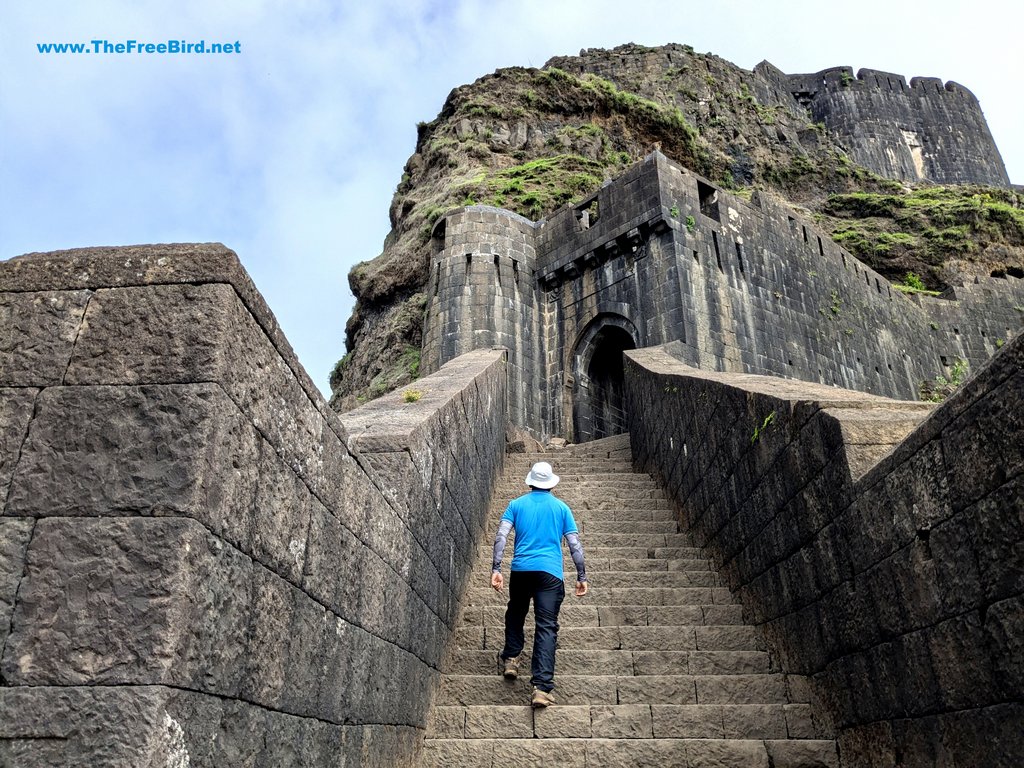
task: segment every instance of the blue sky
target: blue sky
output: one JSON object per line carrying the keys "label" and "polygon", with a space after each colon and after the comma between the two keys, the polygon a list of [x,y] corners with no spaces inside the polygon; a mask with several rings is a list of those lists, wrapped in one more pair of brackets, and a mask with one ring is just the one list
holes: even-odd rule
{"label": "blue sky", "polygon": [[[353,305],[346,274],[355,263],[378,255],[388,230],[388,204],[404,163],[415,147],[416,122],[434,118],[450,89],[504,66],[541,66],[549,57],[629,42],[647,44],[686,43],[750,69],[763,58],[794,74],[845,65],[957,80],[978,95],[1013,181],[1024,184],[1024,102],[1018,95],[1024,57],[1018,37],[1024,15],[1013,2],[860,2],[848,3],[744,1],[604,2],[600,0],[434,1],[229,0],[220,2],[125,0],[7,0],[0,5],[0,259],[28,252],[80,246],[182,241],[221,241],[236,251],[270,305],[311,376],[326,393],[329,370],[344,351],[344,325]],[[97,39],[159,42],[171,39],[241,42],[241,53],[221,56],[40,55],[38,42],[84,42]]]}

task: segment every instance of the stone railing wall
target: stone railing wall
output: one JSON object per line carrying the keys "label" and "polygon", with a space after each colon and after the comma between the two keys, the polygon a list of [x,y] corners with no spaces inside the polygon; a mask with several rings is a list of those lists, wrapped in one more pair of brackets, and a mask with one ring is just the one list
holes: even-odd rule
{"label": "stone railing wall", "polygon": [[785,671],[809,676],[837,730],[843,766],[940,765],[1010,766],[1024,763],[1024,662],[1024,552],[1021,501],[1024,496],[1024,339],[1016,338],[930,416],[922,406],[804,382],[751,375],[705,372],[686,367],[661,348],[628,352],[626,374],[634,463],[660,477],[680,506],[682,521],[720,566],[730,586],[742,600],[746,618],[761,626]]}
{"label": "stone railing wall", "polygon": [[[481,351],[418,383],[423,399],[407,405],[397,394],[372,409],[393,413],[387,458],[342,423],[316,391],[232,251],[215,244],[95,249],[25,256],[0,264],[0,685],[0,765],[409,765],[414,759],[437,671],[457,615],[459,594],[475,552],[476,535],[503,452],[505,409],[504,353]],[[364,433],[358,412],[347,417]]]}

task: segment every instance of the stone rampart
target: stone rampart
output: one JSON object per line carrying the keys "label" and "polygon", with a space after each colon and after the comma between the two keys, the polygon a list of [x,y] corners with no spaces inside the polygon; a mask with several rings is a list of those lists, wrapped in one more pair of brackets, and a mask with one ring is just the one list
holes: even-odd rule
{"label": "stone rampart", "polygon": [[94,249],[25,256],[0,264],[0,389],[0,765],[139,765],[409,765],[416,751],[440,661],[445,651],[504,446],[505,365],[500,351],[476,352],[417,385],[424,397],[413,404],[391,394],[389,430],[370,446],[365,413],[353,412],[347,426],[328,407],[306,375],[234,254],[219,244]]}
{"label": "stone rampart", "polygon": [[578,441],[596,436],[579,428],[588,415],[583,405],[602,396],[591,363],[610,334],[629,349],[674,343],[681,360],[698,368],[785,376],[900,398],[916,398],[923,383],[947,374],[960,358],[976,368],[1024,325],[1024,279],[990,279],[961,289],[950,299],[911,300],[819,230],[809,218],[771,198],[756,193],[750,201],[719,188],[655,152],[586,199],[535,224],[498,209],[463,209],[443,219],[443,246],[435,258],[424,335],[424,364],[428,371],[466,350],[499,344],[509,348],[511,419],[542,437],[562,434]]}
{"label": "stone rampart", "polygon": [[635,464],[661,478],[679,504],[682,522],[720,566],[728,584],[742,600],[745,618],[761,626],[784,671],[811,676],[818,696],[835,723],[843,766],[940,765],[1013,766],[1024,761],[1022,730],[1024,690],[1024,548],[1022,536],[1024,389],[1024,339],[1017,337],[946,402],[929,414],[925,405],[769,377],[700,371],[683,365],[661,348],[627,353],[626,387]]}
{"label": "stone rampart", "polygon": [[[1010,185],[1007,172],[976,97],[969,89],[952,81],[945,83],[934,77],[913,77],[909,84],[903,75],[861,68],[854,77],[852,68],[843,66],[831,68],[812,74],[785,75],[795,99],[809,109],[812,120],[822,123],[856,162],[888,178],[949,184],[979,183],[1005,187]],[[776,84],[780,83],[779,71],[765,61],[753,71]]]}

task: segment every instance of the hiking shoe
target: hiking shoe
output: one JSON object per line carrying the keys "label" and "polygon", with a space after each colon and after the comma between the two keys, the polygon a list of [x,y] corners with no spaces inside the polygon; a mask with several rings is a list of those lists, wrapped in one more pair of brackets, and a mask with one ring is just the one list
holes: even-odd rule
{"label": "hiking shoe", "polygon": [[516,680],[518,677],[518,656],[510,659],[504,659],[499,656],[502,668],[502,676],[507,680]]}
{"label": "hiking shoe", "polygon": [[531,705],[534,708],[545,708],[555,703],[553,695],[549,692],[544,691],[538,688],[534,688],[532,696]]}

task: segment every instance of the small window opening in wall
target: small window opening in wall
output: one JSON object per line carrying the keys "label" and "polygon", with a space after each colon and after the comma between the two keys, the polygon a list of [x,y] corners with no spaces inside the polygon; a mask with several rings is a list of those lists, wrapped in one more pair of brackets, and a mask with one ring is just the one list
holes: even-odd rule
{"label": "small window opening in wall", "polygon": [[697,250],[693,250],[692,253],[694,261],[699,264],[699,255]]}
{"label": "small window opening in wall", "polygon": [[471,271],[472,267],[472,253],[465,254],[466,260],[466,269],[467,273]]}
{"label": "small window opening in wall", "polygon": [[581,229],[585,230],[596,224],[599,218],[599,206],[598,201],[596,198],[579,206],[575,209],[575,213],[577,221]]}
{"label": "small window opening in wall", "polygon": [[1006,272],[1007,275],[1020,279],[1020,278],[1024,278],[1024,269],[1017,267],[1007,267]]}
{"label": "small window opening in wall", "polygon": [[802,226],[802,233],[804,242],[807,243],[809,239],[807,231],[806,226]]}
{"label": "small window opening in wall", "polygon": [[718,190],[699,180],[697,181],[699,204],[700,210],[702,214],[715,220],[719,220],[718,194]]}
{"label": "small window opening in wall", "polygon": [[716,260],[719,271],[723,271],[720,253],[718,237],[718,233],[714,231],[712,232],[713,238],[713,242]]}
{"label": "small window opening in wall", "polygon": [[878,278],[875,278],[875,282],[876,288],[878,293],[881,294],[882,290],[880,282]]}
{"label": "small window opening in wall", "polygon": [[743,256],[742,244],[737,241],[735,245],[736,249],[737,259],[740,272],[745,273],[744,261]]}
{"label": "small window opening in wall", "polygon": [[500,275],[500,264],[499,255],[495,254],[493,257],[493,261],[496,274]]}
{"label": "small window opening in wall", "polygon": [[960,333],[958,328],[954,326],[953,330],[955,335],[959,335]]}
{"label": "small window opening in wall", "polygon": [[940,362],[942,366],[946,366],[948,365],[948,361],[946,356],[944,355],[940,355]]}
{"label": "small window opening in wall", "polygon": [[840,253],[842,261],[842,262],[844,269],[848,269],[848,266],[845,254]]}
{"label": "small window opening in wall", "polygon": [[869,273],[865,270],[865,277],[866,283],[869,287],[870,285],[870,277]]}
{"label": "small window opening in wall", "polygon": [[[788,360],[788,365],[791,366],[793,365],[793,363],[791,359]],[[819,372],[820,374],[820,371]]]}
{"label": "small window opening in wall", "polygon": [[823,242],[820,236],[816,236],[818,246],[819,254],[819,255],[824,256]]}
{"label": "small window opening in wall", "polygon": [[441,266],[439,262],[436,266],[436,272],[434,290],[434,296],[437,296],[439,291],[440,276]]}
{"label": "small window opening in wall", "polygon": [[787,220],[788,218],[788,223],[791,229],[794,226],[796,221],[794,217],[788,215]]}
{"label": "small window opening in wall", "polygon": [[518,284],[519,280],[519,262],[513,258],[512,262],[513,274],[515,283]]}
{"label": "small window opening in wall", "polygon": [[889,371],[892,371],[892,365],[887,363],[887,367]]}
{"label": "small window opening in wall", "polygon": [[986,337],[986,332],[983,330],[981,330],[981,335],[982,337]]}

